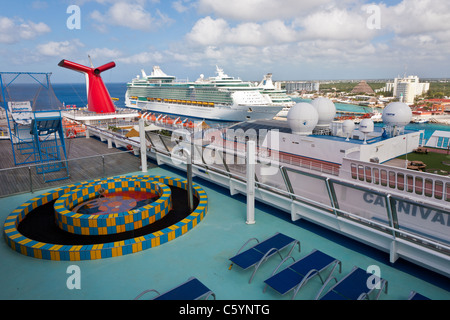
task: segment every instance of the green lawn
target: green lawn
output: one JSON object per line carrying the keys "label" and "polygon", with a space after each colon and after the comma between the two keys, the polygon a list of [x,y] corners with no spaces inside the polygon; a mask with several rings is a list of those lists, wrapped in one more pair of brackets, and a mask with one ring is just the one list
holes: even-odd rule
{"label": "green lawn", "polygon": [[[413,153],[408,153],[407,158],[409,162],[415,160],[424,162],[427,166],[427,172],[430,172],[440,174],[449,174],[450,170],[450,165],[443,164],[443,162],[450,164],[450,155],[438,153],[430,152],[426,154]],[[405,156],[402,156],[398,159],[405,159]],[[446,173],[439,171],[444,171],[448,173]]]}

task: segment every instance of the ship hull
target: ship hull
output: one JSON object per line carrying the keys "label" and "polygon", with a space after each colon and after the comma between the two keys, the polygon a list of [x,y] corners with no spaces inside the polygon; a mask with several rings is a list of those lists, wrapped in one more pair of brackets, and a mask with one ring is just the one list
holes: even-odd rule
{"label": "ship hull", "polygon": [[273,119],[282,108],[278,106],[253,106],[235,105],[231,106],[223,105],[216,105],[213,107],[209,107],[188,105],[156,102],[138,101],[127,99],[126,104],[127,107],[140,110],[186,117],[222,121],[228,121],[237,122],[250,120]]}

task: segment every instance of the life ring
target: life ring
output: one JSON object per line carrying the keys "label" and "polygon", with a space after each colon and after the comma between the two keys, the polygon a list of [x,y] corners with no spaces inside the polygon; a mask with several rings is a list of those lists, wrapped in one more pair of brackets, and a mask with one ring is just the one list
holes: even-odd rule
{"label": "life ring", "polygon": [[69,138],[75,138],[77,133],[75,129],[71,128],[67,130],[66,133],[66,137]]}

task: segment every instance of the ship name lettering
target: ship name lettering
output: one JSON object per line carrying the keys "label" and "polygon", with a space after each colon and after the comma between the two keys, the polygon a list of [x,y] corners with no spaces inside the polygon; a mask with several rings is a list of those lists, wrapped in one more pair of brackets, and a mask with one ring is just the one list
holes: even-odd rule
{"label": "ship name lettering", "polygon": [[[450,227],[450,215],[440,211],[415,205],[407,202],[401,201],[395,201],[396,205],[397,214],[401,214],[401,213],[415,217],[419,217],[424,220],[428,220],[432,222],[440,223],[441,225],[445,225]],[[371,194],[366,192],[363,196],[363,200],[367,203],[383,207],[385,207],[385,197],[383,196]]]}

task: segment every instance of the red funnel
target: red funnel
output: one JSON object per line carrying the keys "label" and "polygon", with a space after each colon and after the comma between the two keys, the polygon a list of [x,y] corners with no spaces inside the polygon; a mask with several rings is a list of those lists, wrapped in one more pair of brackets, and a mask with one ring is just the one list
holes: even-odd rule
{"label": "red funnel", "polygon": [[62,67],[77,71],[83,73],[87,75],[87,80],[88,96],[88,110],[93,112],[100,113],[110,113],[115,112],[115,107],[109,94],[107,89],[104,84],[100,74],[105,71],[115,67],[115,62],[110,62],[97,68],[92,68],[85,66],[66,60],[62,60],[58,65]]}

